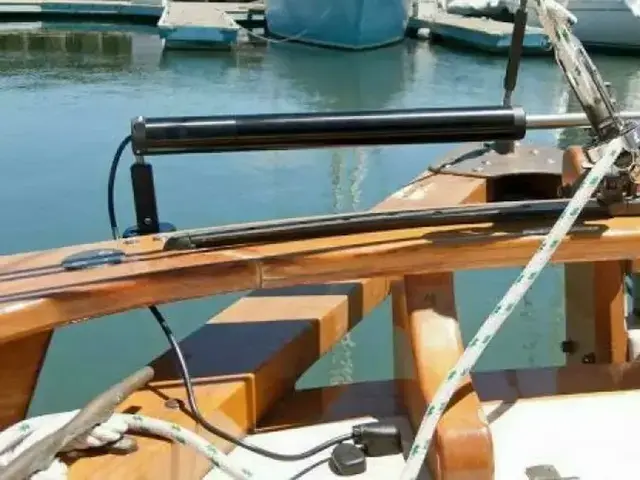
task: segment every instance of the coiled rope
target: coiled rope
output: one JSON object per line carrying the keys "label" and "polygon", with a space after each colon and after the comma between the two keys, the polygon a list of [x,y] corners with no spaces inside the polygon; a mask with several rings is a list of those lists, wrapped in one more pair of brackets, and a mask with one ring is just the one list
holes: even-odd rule
{"label": "coiled rope", "polygon": [[[107,421],[93,428],[87,435],[78,438],[67,447],[67,451],[100,447],[124,440],[125,433],[129,431],[155,435],[189,446],[211,460],[213,468],[204,478],[212,478],[215,473],[223,472],[232,478],[242,480],[257,478],[251,471],[236,465],[222,452],[203,438],[190,430],[169,422],[141,415],[113,414]],[[17,423],[0,433],[0,467],[7,465],[21,453],[38,441],[61,428],[77,415],[80,410],[76,410],[31,418]],[[30,480],[63,480],[67,478],[68,466],[57,457],[49,467],[32,475]]]}

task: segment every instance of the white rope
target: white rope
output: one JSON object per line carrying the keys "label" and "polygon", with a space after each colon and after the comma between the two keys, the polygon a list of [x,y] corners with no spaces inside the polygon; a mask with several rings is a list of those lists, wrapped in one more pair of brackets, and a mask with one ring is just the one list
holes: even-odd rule
{"label": "white rope", "polygon": [[[120,441],[128,431],[154,434],[191,447],[212,461],[214,467],[204,478],[213,478],[212,474],[224,472],[232,478],[244,480],[257,478],[251,471],[234,465],[228,457],[205,439],[190,430],[169,422],[141,415],[114,414],[105,422],[93,428],[88,434],[73,441],[64,451],[94,448]],[[25,420],[10,427],[0,433],[0,467],[6,466],[21,453],[42,438],[58,430],[72,419],[80,410],[46,415]],[[57,457],[47,469],[36,473],[29,478],[32,480],[65,480],[67,476],[67,466]]]}
{"label": "white rope", "polygon": [[[462,355],[434,396],[421,423],[400,478],[402,480],[415,480],[421,470],[437,425],[445,409],[463,378],[468,375],[490,342],[527,291],[535,281],[575,222],[585,205],[592,196],[601,180],[609,171],[623,149],[623,139],[617,138],[603,148],[601,157],[582,183],[555,224],[547,234],[536,252],[529,262],[470,342]],[[573,19],[571,14],[551,0],[535,0],[538,16],[555,49],[556,59],[565,72],[568,81],[575,85],[583,100],[593,105],[599,100],[600,96],[593,82],[589,71],[592,66],[580,43],[570,32],[569,24]]]}

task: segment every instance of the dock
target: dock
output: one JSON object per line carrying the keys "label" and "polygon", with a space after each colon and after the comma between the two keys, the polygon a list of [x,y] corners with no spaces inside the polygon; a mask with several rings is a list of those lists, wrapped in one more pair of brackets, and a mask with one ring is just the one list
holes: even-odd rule
{"label": "dock", "polygon": [[159,35],[164,40],[164,49],[190,49],[224,47],[229,47],[237,44],[240,27],[225,11],[208,2],[167,2],[157,26]]}
{"label": "dock", "polygon": [[[421,3],[417,16],[411,18],[409,26],[409,35],[416,36],[423,29],[428,30],[428,36],[431,41],[438,42],[460,44],[478,50],[491,53],[508,53],[511,41],[511,35],[514,27],[513,23],[495,21],[487,18],[468,17],[447,13],[431,8],[429,4]],[[550,43],[548,37],[542,28],[527,26],[523,43],[523,54],[538,54],[550,52]]]}
{"label": "dock", "polygon": [[162,0],[69,0],[0,0],[0,22],[20,20],[34,18],[42,19],[53,18],[94,18],[98,20],[126,20],[138,23],[156,24],[162,13],[163,9]]}
{"label": "dock", "polygon": [[[83,20],[94,17],[96,21],[110,19],[119,19],[156,25],[162,16],[166,3],[161,0],[0,0],[0,23],[10,21],[24,19],[60,18],[79,17]],[[202,13],[206,15],[208,8],[212,6],[221,11],[245,28],[264,28],[265,24],[264,12],[265,10],[263,1],[252,1],[248,2],[192,2],[202,6]],[[174,2],[178,4],[187,2]]]}
{"label": "dock", "polygon": [[264,5],[261,1],[239,2],[193,2],[153,0],[0,0],[0,23],[5,22],[31,20],[69,20],[105,22],[113,21],[137,24],[141,23],[156,26],[166,48],[206,48],[235,45],[240,40],[247,40],[247,34],[240,35],[241,31],[250,31],[258,28],[262,33],[266,26]]}
{"label": "dock", "polygon": [[[157,25],[160,36],[164,38],[166,47],[198,48],[206,44],[217,45],[230,45],[247,40],[247,32],[255,29],[261,34],[267,30],[264,1],[234,2],[164,2],[160,0],[0,0],[0,22],[28,19],[59,18],[104,21],[114,20]],[[475,18],[445,13],[437,9],[432,0],[421,0],[414,4],[407,32],[409,36],[425,37],[425,31],[431,41],[464,45],[474,49],[492,53],[507,54],[514,24],[483,18]],[[527,27],[524,40],[524,54],[544,54],[550,50],[548,37],[541,28]]]}
{"label": "dock", "polygon": [[[240,42],[252,41],[247,32],[256,27],[264,29],[264,5],[260,2],[241,3],[221,2],[214,3],[198,1],[194,2],[176,1],[168,1],[158,22],[157,26],[160,37],[164,39],[164,49],[197,49],[228,48],[236,45]],[[240,22],[244,22],[244,26],[240,26]]]}

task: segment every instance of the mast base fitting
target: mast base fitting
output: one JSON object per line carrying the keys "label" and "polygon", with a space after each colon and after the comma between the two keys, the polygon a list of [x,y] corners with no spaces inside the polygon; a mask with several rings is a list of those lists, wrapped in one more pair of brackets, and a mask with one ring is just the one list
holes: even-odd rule
{"label": "mast base fitting", "polygon": [[159,228],[157,232],[143,232],[136,226],[132,226],[127,228],[123,233],[122,238],[130,238],[138,236],[159,233],[168,233],[177,231],[177,227],[168,222],[159,222],[158,225]]}
{"label": "mast base fitting", "polygon": [[[594,194],[595,198],[606,205],[610,205],[622,202],[626,199],[638,196],[640,183],[640,128],[637,124],[629,123],[620,136],[625,139],[625,147],[615,161],[610,171],[603,179]],[[584,148],[580,147],[571,147],[566,150],[563,157],[562,180],[562,196],[569,197],[573,195],[590,170],[600,159],[602,155],[602,149],[606,147],[606,142]]]}

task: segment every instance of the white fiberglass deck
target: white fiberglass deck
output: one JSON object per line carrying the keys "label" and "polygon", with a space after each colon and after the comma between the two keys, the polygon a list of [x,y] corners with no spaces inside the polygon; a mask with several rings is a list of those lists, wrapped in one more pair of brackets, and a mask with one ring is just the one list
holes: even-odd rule
{"label": "white fiberglass deck", "polygon": [[[483,406],[491,425],[496,467],[495,480],[580,480],[640,479],[640,456],[637,443],[634,439],[640,428],[640,390],[622,392],[579,395],[518,401],[512,405],[495,402]],[[526,470],[537,465],[549,465],[559,473],[558,477],[535,476]]]}
{"label": "white fiberglass deck", "polygon": [[[332,449],[327,449],[324,453],[320,453],[306,460],[295,462],[280,462],[267,459],[242,449],[236,448],[229,456],[238,465],[243,465],[249,468],[260,478],[269,478],[275,480],[287,480],[291,479],[310,480],[320,480],[346,478],[361,480],[393,480],[399,477],[404,465],[404,458],[402,454],[387,457],[367,458],[367,470],[362,474],[349,477],[340,477],[331,472],[327,463]],[[409,450],[412,437],[411,431],[408,421],[402,417],[381,418],[367,417],[359,418],[285,430],[249,435],[246,440],[256,445],[278,452],[299,452],[310,448],[329,439],[351,431],[352,426],[381,420],[394,422],[399,428],[402,434],[405,451]],[[301,476],[295,476],[305,469],[309,470]],[[428,480],[428,476],[423,476],[421,480]]]}
{"label": "white fiberglass deck", "polygon": [[[640,431],[640,389],[622,392],[565,396],[520,400],[515,403],[490,402],[484,404],[483,408],[491,427],[494,446],[495,480],[607,480],[640,478],[640,455],[634,438],[635,432]],[[254,444],[279,452],[293,452],[305,450],[332,437],[348,432],[353,425],[379,420],[372,416],[252,435],[247,439]],[[268,478],[281,479],[325,480],[339,478],[329,470],[327,463],[331,450],[300,462],[278,462],[266,459],[241,449],[236,449],[230,454],[233,460],[249,467],[259,476],[266,473]],[[359,479],[397,479],[404,465],[403,455],[380,458],[367,458],[367,472],[350,478]],[[405,451],[409,449],[412,438],[408,421],[400,416],[380,420],[392,420],[399,426],[403,435]],[[301,476],[294,476],[312,465],[318,465]],[[558,476],[546,476],[545,472],[556,471]],[[426,472],[421,478],[428,480]]]}

